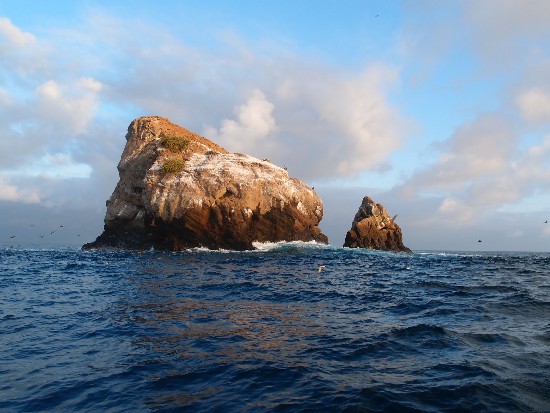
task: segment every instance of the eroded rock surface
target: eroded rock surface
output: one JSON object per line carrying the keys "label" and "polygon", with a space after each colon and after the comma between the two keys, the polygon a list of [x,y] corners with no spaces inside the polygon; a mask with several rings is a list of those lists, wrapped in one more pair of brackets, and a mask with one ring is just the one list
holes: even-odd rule
{"label": "eroded rock surface", "polygon": [[403,244],[401,228],[395,223],[393,218],[388,214],[383,205],[375,203],[370,197],[364,197],[361,205],[354,218],[351,229],[347,232],[345,240],[344,247],[355,248],[362,248],[378,250],[410,252],[412,251]]}
{"label": "eroded rock surface", "polygon": [[[120,179],[107,204],[104,232],[93,242],[83,248],[112,247],[135,249],[153,248],[168,250],[180,250],[195,247],[242,250],[253,249],[252,242],[307,241],[329,242],[318,226],[323,216],[323,204],[314,190],[299,180],[288,176],[287,171],[266,160],[260,160],[247,155],[229,153],[218,145],[161,117],[142,117],[131,122],[126,136],[127,142],[118,166]],[[183,143],[179,146],[170,144],[170,140]]]}

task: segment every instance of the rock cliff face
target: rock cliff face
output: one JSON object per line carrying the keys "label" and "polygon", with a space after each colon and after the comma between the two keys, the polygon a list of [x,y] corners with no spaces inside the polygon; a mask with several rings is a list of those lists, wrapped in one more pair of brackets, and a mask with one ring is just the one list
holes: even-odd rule
{"label": "rock cliff face", "polygon": [[404,245],[402,239],[402,233],[400,228],[389,215],[384,207],[380,204],[375,203],[370,197],[364,197],[361,205],[354,218],[351,229],[347,232],[345,240],[344,247],[355,248],[362,248],[379,250],[411,252],[411,250]]}
{"label": "rock cliff face", "polygon": [[329,242],[318,226],[323,216],[323,204],[315,191],[296,178],[289,178],[287,171],[266,160],[260,160],[244,154],[232,154],[209,140],[159,117],[144,117],[134,120],[130,125],[126,136],[127,142],[118,166],[120,179],[107,204],[104,231],[94,242],[87,244],[82,248],[112,247],[134,249],[153,248],[167,250],[179,250],[195,247],[242,250],[253,249],[253,241],[270,242],[295,240]]}

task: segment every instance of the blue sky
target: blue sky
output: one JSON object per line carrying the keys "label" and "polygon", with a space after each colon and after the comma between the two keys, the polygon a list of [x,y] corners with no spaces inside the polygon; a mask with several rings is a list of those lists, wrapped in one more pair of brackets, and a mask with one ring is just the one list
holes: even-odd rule
{"label": "blue sky", "polygon": [[550,184],[550,3],[544,0],[378,1],[155,1],[1,1],[0,10],[0,243],[74,243],[90,241],[101,232],[106,202],[118,180],[116,166],[122,152],[126,128],[135,117],[158,114],[214,140],[231,151],[243,152],[287,166],[290,174],[314,186],[325,202],[325,217],[321,226],[332,244],[340,245],[365,194],[384,204],[391,214],[398,213],[406,244],[414,249],[486,250],[550,250],[550,238]]}

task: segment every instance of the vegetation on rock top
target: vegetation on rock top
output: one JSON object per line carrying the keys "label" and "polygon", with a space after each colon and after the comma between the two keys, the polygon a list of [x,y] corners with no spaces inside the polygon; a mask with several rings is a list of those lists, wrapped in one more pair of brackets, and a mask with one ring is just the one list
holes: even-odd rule
{"label": "vegetation on rock top", "polygon": [[189,143],[189,139],[179,135],[169,135],[162,133],[160,137],[160,141],[161,145],[174,152],[180,152],[184,151],[187,147]]}

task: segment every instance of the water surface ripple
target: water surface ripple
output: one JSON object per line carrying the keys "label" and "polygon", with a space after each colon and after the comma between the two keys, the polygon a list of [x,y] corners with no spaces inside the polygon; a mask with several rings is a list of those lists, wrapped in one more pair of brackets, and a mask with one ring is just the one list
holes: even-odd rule
{"label": "water surface ripple", "polygon": [[181,253],[20,249],[0,249],[0,376],[0,411],[17,412],[79,411],[176,412],[257,412],[261,411],[316,412],[550,412],[550,253],[451,253],[425,252],[398,254],[292,244],[254,253],[189,251]]}

